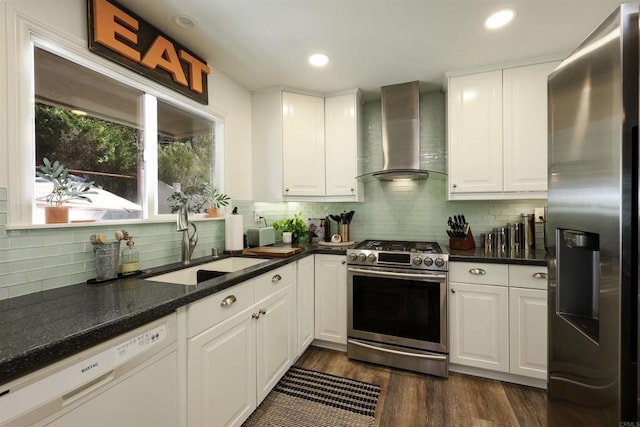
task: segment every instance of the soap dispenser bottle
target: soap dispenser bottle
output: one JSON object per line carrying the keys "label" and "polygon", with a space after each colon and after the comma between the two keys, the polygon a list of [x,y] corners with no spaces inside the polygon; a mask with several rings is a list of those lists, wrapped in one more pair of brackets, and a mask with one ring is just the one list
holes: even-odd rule
{"label": "soap dispenser bottle", "polygon": [[122,250],[122,274],[127,275],[137,273],[139,270],[139,252],[134,246],[133,236],[128,236],[127,247]]}

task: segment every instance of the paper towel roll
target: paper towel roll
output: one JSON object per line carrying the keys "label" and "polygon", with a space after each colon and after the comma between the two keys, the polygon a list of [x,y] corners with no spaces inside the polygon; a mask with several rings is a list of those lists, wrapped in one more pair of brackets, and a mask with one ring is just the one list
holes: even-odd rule
{"label": "paper towel roll", "polygon": [[241,251],[243,248],[243,215],[227,215],[225,218],[225,251]]}

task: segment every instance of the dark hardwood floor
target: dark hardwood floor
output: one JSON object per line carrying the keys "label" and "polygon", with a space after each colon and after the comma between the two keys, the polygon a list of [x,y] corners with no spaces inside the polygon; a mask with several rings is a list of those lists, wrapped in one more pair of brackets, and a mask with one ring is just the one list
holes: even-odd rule
{"label": "dark hardwood floor", "polygon": [[471,376],[453,373],[447,379],[362,362],[349,360],[345,353],[311,346],[296,363],[297,366],[374,384],[381,386],[381,393],[376,410],[376,426],[386,427],[453,426],[546,426],[546,391],[539,389]]}

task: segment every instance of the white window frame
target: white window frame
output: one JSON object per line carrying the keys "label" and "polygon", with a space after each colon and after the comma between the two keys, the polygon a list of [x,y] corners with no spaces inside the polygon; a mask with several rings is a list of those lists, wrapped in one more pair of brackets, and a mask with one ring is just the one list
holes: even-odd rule
{"label": "white window frame", "polygon": [[224,193],[224,133],[225,119],[224,115],[185,97],[90,52],[86,46],[86,40],[72,40],[54,30],[45,28],[23,16],[18,16],[13,21],[15,38],[7,44],[7,81],[16,83],[7,86],[7,104],[16,108],[7,112],[7,152],[8,156],[7,167],[8,206],[7,229],[52,228],[78,226],[70,224],[34,224],[32,219],[34,190],[35,122],[34,50],[36,46],[143,92],[142,108],[148,110],[143,115],[143,166],[144,174],[140,178],[144,180],[142,201],[143,215],[141,219],[97,222],[96,224],[163,222],[175,221],[174,214],[157,214],[158,199],[157,186],[157,100],[161,100],[184,111],[214,123],[215,135],[215,182],[218,190]]}

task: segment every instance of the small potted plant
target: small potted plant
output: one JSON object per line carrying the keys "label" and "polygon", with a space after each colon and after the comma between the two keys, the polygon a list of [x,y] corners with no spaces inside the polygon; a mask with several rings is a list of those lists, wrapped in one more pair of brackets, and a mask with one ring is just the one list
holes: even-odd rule
{"label": "small potted plant", "polygon": [[64,205],[65,202],[75,199],[83,200],[90,203],[93,201],[86,195],[98,193],[90,189],[94,182],[87,182],[75,181],[68,176],[68,169],[57,160],[52,163],[45,157],[41,166],[40,164],[36,173],[37,176],[53,183],[53,190],[44,199],[53,206],[45,206],[45,223],[67,223],[69,215],[69,207]]}
{"label": "small potted plant", "polygon": [[229,196],[223,193],[219,193],[215,187],[211,184],[206,184],[197,199],[197,203],[200,204],[198,211],[206,209],[207,217],[218,217],[218,208],[228,205],[230,200]]}
{"label": "small potted plant", "polygon": [[175,213],[179,211],[184,204],[190,205],[192,195],[186,194],[180,190],[176,190],[171,194],[167,200],[170,204],[171,213]]}
{"label": "small potted plant", "polygon": [[310,232],[306,223],[302,218],[302,212],[295,214],[294,213],[293,217],[282,220],[276,221],[272,224],[275,230],[292,233],[292,242],[308,242],[310,238]]}

